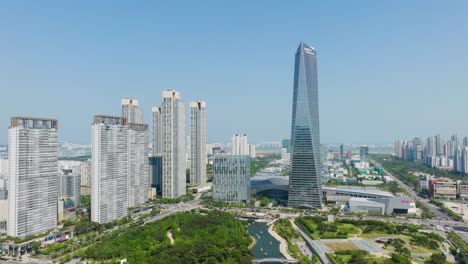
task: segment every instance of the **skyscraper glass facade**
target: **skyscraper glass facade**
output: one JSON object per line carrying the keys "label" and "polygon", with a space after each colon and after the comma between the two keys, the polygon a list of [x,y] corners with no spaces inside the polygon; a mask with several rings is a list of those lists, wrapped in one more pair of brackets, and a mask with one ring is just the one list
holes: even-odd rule
{"label": "skyscraper glass facade", "polygon": [[291,166],[289,184],[289,192],[288,205],[291,207],[321,209],[322,207],[321,179],[320,174],[320,149],[318,91],[317,70],[317,62],[316,51],[306,44],[302,42],[296,52],[295,57],[294,87],[291,138]]}

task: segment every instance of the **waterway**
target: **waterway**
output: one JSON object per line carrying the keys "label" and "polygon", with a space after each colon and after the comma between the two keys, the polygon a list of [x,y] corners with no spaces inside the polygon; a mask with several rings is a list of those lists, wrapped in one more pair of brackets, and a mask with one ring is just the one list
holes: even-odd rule
{"label": "waterway", "polygon": [[[252,237],[256,240],[256,244],[251,250],[254,257],[258,259],[265,258],[284,258],[280,251],[280,244],[268,231],[268,226],[264,223],[249,221],[249,225],[248,230]],[[262,264],[279,264],[283,262],[262,262]]]}

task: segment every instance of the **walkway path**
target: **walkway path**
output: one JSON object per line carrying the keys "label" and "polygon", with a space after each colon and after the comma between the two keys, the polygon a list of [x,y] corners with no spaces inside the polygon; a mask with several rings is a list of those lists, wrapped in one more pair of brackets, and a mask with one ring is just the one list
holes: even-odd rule
{"label": "walkway path", "polygon": [[172,231],[170,230],[167,231],[167,236],[170,240],[171,245],[175,244],[174,243],[173,234],[172,236]]}
{"label": "walkway path", "polygon": [[288,249],[288,244],[286,240],[274,231],[273,226],[274,228],[274,223],[272,223],[269,227],[268,231],[273,237],[279,241],[280,245],[280,251],[286,259],[290,260],[294,260],[294,258],[289,254]]}

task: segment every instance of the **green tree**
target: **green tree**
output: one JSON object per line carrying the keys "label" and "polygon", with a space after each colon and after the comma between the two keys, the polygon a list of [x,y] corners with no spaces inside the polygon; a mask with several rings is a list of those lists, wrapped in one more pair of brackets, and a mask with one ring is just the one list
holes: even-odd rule
{"label": "green tree", "polygon": [[426,261],[427,264],[443,264],[447,263],[446,258],[446,256],[442,253],[431,254],[430,260]]}

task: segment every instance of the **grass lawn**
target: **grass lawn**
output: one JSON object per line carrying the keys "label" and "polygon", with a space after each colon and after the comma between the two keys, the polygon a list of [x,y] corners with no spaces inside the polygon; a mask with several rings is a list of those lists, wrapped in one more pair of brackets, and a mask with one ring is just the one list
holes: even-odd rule
{"label": "grass lawn", "polygon": [[404,236],[401,239],[406,242],[406,246],[410,251],[411,253],[418,254],[427,254],[440,253],[440,250],[429,249],[421,246],[415,246],[410,244],[410,237]]}
{"label": "grass lawn", "polygon": [[341,231],[347,232],[349,234],[360,234],[361,232],[361,230],[357,227],[351,224],[344,224],[340,223],[339,225],[338,223],[338,229]]}
{"label": "grass lawn", "polygon": [[360,234],[360,237],[364,239],[372,239],[381,237],[385,237],[392,236],[384,232],[373,231],[373,232],[368,233],[364,233]]}
{"label": "grass lawn", "polygon": [[352,257],[351,255],[335,255],[335,258],[338,259],[342,260],[344,264],[345,263],[351,262],[350,261]]}
{"label": "grass lawn", "polygon": [[384,263],[385,260],[389,258],[381,257],[376,257],[371,255],[371,257],[369,257],[369,263],[378,264]]}
{"label": "grass lawn", "polygon": [[342,250],[359,250],[353,243],[349,242],[339,242],[335,243],[331,242],[329,243],[325,243],[325,245],[333,251]]}

